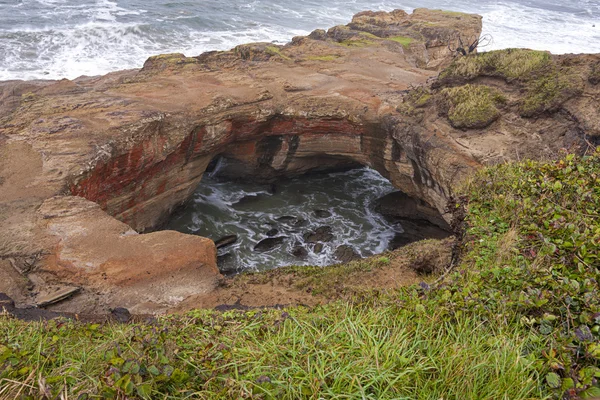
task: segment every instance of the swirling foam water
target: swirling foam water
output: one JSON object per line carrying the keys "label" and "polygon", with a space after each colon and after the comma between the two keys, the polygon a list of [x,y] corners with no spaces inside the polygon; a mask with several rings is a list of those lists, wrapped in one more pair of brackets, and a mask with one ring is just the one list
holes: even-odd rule
{"label": "swirling foam water", "polygon": [[488,48],[527,47],[561,53],[600,52],[600,3],[596,0],[576,0],[569,2],[558,0],[405,0],[401,1],[331,0],[324,2],[311,0],[297,1],[256,0],[244,2],[232,0],[211,1],[186,0],[0,0],[0,80],[15,79],[47,79],[74,78],[81,75],[96,75],[127,68],[139,68],[150,55],[172,52],[181,52],[187,55],[196,55],[209,50],[225,50],[242,43],[257,41],[284,43],[296,35],[304,35],[314,29],[347,23],[354,13],[367,9],[380,10],[404,9],[408,11],[418,7],[438,8],[478,13],[484,16],[484,32],[492,34],[495,43]]}
{"label": "swirling foam water", "polygon": [[[396,233],[402,233],[401,225],[390,223],[372,209],[375,200],[395,190],[387,180],[374,170],[363,168],[349,171],[306,176],[278,182],[274,194],[269,186],[218,180],[209,176],[204,177],[189,206],[172,220],[167,228],[208,237],[214,240],[233,234],[238,235],[238,240],[235,244],[219,249],[219,255],[230,253],[229,265],[237,265],[239,270],[263,270],[285,265],[327,265],[335,262],[334,253],[338,246],[351,245],[362,257],[384,252]],[[304,244],[304,235],[322,226],[330,226],[334,237],[331,242],[326,242],[321,252],[315,252],[313,246]],[[272,229],[278,229],[277,236],[286,236],[284,243],[267,252],[256,252],[253,247],[267,237],[267,232]],[[308,256],[304,261],[291,255],[292,248],[301,243],[308,251]],[[239,205],[235,204],[245,197],[259,195],[258,200]],[[315,216],[315,210],[327,210],[331,215],[320,218]],[[304,222],[300,223],[280,221],[281,217],[291,217]]]}

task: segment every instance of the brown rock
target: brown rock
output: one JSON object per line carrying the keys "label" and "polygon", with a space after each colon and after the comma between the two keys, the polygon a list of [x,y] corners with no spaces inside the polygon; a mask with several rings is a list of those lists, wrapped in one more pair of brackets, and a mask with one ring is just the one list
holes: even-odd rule
{"label": "brown rock", "polygon": [[125,224],[109,216],[96,204],[80,197],[52,197],[43,203],[38,212],[48,230],[57,240],[52,254],[47,255],[45,269],[62,281],[74,283],[103,294],[104,308],[118,306],[125,307],[137,313],[154,312],[168,308],[192,294],[213,290],[219,276],[216,266],[216,249],[213,242],[206,238],[169,231],[163,231],[142,235],[138,234]]}

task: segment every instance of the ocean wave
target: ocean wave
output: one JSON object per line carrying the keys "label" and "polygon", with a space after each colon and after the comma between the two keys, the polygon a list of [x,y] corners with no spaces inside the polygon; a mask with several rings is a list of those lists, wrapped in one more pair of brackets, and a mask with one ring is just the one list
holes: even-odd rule
{"label": "ocean wave", "polygon": [[487,49],[524,47],[551,51],[555,53],[600,52],[600,24],[594,26],[600,15],[600,4],[595,0],[581,0],[566,4],[558,0],[475,1],[471,0],[407,0],[400,4],[385,0],[374,3],[363,0],[318,2],[310,0],[299,2],[260,0],[242,3],[231,0],[217,2],[141,2],[137,0],[24,0],[9,4],[0,3],[0,79],[47,79],[74,78],[81,75],[97,75],[120,69],[139,68],[148,57],[155,54],[177,52],[193,55],[212,50],[226,50],[242,43],[260,41],[287,43],[293,36],[306,34],[315,28],[325,28],[348,22],[354,13],[365,9],[388,10],[401,7],[408,12],[417,7],[441,8],[467,12],[475,12],[483,15],[484,32],[489,33],[494,37],[494,44]]}

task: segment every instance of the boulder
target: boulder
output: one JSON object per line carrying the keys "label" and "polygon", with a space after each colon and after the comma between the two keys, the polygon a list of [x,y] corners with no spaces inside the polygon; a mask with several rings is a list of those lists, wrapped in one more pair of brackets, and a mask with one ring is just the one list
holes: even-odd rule
{"label": "boulder", "polygon": [[351,246],[347,245],[342,245],[336,248],[334,253],[334,257],[338,260],[344,263],[347,263],[354,260],[360,259],[361,255]]}
{"label": "boulder", "polygon": [[333,240],[334,236],[332,232],[332,228],[329,226],[320,226],[315,231],[306,233],[304,236],[304,240],[308,243],[325,242],[329,242]]}

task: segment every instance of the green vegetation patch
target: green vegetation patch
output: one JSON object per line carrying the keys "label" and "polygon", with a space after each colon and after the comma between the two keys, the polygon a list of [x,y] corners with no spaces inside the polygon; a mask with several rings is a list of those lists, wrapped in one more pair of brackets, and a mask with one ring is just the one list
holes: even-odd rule
{"label": "green vegetation patch", "polygon": [[[203,310],[161,318],[149,323],[93,325],[61,320],[39,323],[22,322],[5,315],[0,316],[0,398],[52,398],[60,394],[66,398],[101,398],[318,399],[549,399],[590,399],[600,396],[600,149],[584,158],[571,155],[547,164],[529,161],[484,169],[461,191],[458,202],[450,207],[465,216],[460,260],[434,283],[423,283],[396,291],[364,293],[347,302],[337,302],[312,308],[294,307],[290,309],[216,312]],[[309,269],[317,281],[329,279]],[[388,264],[384,256],[375,259],[378,264]]]}
{"label": "green vegetation patch", "polygon": [[520,112],[523,117],[530,117],[548,111],[554,111],[569,98],[582,93],[583,89],[583,84],[582,79],[579,75],[571,73],[567,71],[558,71],[545,75],[527,84],[527,92],[520,106]]}
{"label": "green vegetation patch", "polygon": [[285,60],[290,60],[290,57],[287,56],[282,53],[279,47],[275,46],[267,46],[265,49],[265,53],[271,56],[278,56],[284,59]]}
{"label": "green vegetation patch", "polygon": [[401,44],[404,48],[408,48],[413,41],[414,43],[414,39],[410,37],[398,36],[394,36],[396,37],[391,37],[387,38],[387,40],[391,40]]}
{"label": "green vegetation patch", "polygon": [[456,80],[461,81],[469,80],[481,76],[496,76],[508,79],[515,79],[528,80],[533,76],[538,75],[551,68],[553,64],[551,55],[547,52],[521,49],[508,49],[479,53],[457,58],[449,67],[440,73],[440,79],[450,81]]}
{"label": "green vegetation patch", "polygon": [[470,275],[466,280],[480,289],[477,296],[484,296],[479,301],[481,307],[498,310],[507,306],[507,317],[513,315],[519,318],[522,325],[529,326],[547,338],[548,342],[538,366],[539,370],[546,373],[545,381],[560,398],[591,398],[599,396],[600,359],[600,154],[599,150],[593,155],[581,158],[570,155],[561,160],[545,164],[529,161],[512,165],[504,165],[483,171],[466,190],[468,200],[466,253],[463,259],[463,267]]}
{"label": "green vegetation patch", "polygon": [[522,49],[509,49],[475,54],[458,58],[446,69],[439,74],[439,81],[441,85],[461,83],[471,81],[479,77],[499,77],[522,88],[524,95],[519,104],[519,113],[525,117],[532,117],[541,113],[556,111],[566,100],[583,92],[583,79],[578,73],[568,67],[558,65],[547,52]]}
{"label": "green vegetation patch", "polygon": [[333,61],[341,57],[338,55],[324,55],[322,56],[309,56],[306,58],[307,60],[320,61]]}
{"label": "green vegetation patch", "polygon": [[337,42],[337,44],[347,47],[354,48],[362,48],[371,46],[375,44],[375,41],[369,39],[356,37],[355,37],[348,39],[340,41],[342,42]]}
{"label": "green vegetation patch", "polygon": [[442,108],[446,111],[449,119],[453,127],[470,129],[477,128],[484,128],[488,126],[500,116],[500,112],[497,107],[506,102],[506,98],[498,91],[487,86],[466,84],[468,85],[443,89],[440,94],[442,101]]}
{"label": "green vegetation patch", "polygon": [[[522,399],[539,396],[540,391],[530,375],[535,373],[532,362],[521,354],[536,340],[535,336],[523,336],[517,329],[488,325],[475,316],[451,323],[445,314],[428,305],[416,307],[413,299],[408,304],[389,297],[351,304],[336,303],[311,309],[296,308],[285,311],[269,310],[217,312],[197,311],[184,315],[161,318],[151,325],[87,325],[71,322],[25,323],[3,317],[0,326],[1,391],[8,399],[20,392],[26,398],[40,398],[40,384],[48,399],[65,392],[70,396],[98,396],[108,398],[305,399],[362,398],[385,399],[410,398],[499,398]],[[410,291],[407,299],[420,297],[417,291]]]}

